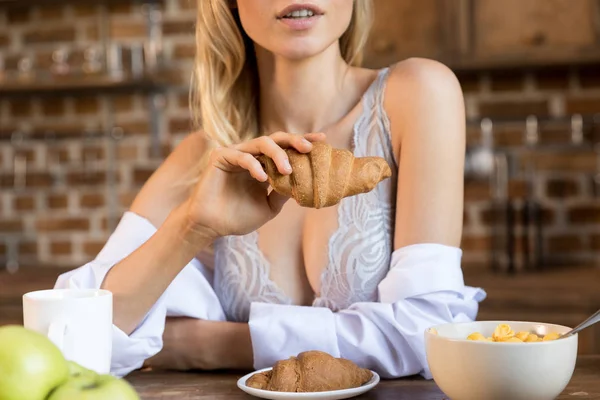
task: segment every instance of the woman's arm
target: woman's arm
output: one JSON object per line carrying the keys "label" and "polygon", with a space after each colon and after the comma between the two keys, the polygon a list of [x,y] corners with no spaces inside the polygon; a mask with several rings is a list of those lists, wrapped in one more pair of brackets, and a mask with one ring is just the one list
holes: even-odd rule
{"label": "woman's arm", "polygon": [[390,74],[385,94],[384,106],[390,119],[392,142],[399,160],[395,237],[395,249],[417,243],[435,243],[459,247],[462,235],[463,213],[464,162],[466,141],[464,104],[461,87],[451,70],[438,62],[421,59],[411,59],[397,65]]}
{"label": "woman's arm", "polygon": [[114,314],[113,323],[128,335],[133,331],[175,278],[197,253],[212,243],[214,238],[209,231],[197,226],[189,219],[187,207],[179,206],[171,214],[153,236],[128,256],[110,269],[106,275],[101,287],[113,293]]}
{"label": "woman's arm", "polygon": [[225,321],[219,321],[182,317],[167,318],[163,337],[164,345],[162,350],[157,354],[144,362],[144,366],[160,369],[169,369],[185,371],[190,370],[219,370],[223,369],[236,370],[247,370],[253,367],[253,358],[251,338],[248,324]]}
{"label": "woman's arm", "polygon": [[[325,137],[321,134],[296,135],[280,132],[262,137],[230,147],[219,147],[211,151],[207,164],[190,192],[190,196],[174,209],[150,239],[109,270],[101,287],[112,291],[114,299],[114,324],[127,334],[134,330],[175,278],[194,256],[218,237],[252,232],[277,215],[288,199],[274,191],[268,192],[267,176],[256,156],[263,154],[274,160],[281,174],[291,174],[287,153],[282,149],[290,147],[302,152],[309,152],[312,148],[310,140],[321,140]],[[156,182],[170,183],[170,187],[180,178],[168,169],[177,159],[175,154],[163,169],[158,171],[155,179],[150,179],[149,187],[156,187],[142,192],[142,200],[135,202],[133,208],[151,210],[151,206],[161,206],[161,194],[170,188],[161,187]]]}
{"label": "woman's arm", "polygon": [[113,292],[114,310],[114,324],[126,334],[130,334],[181,270],[190,262],[199,251],[210,245],[212,240],[209,234],[191,223],[186,213],[185,202],[189,195],[188,188],[181,179],[187,175],[204,152],[205,142],[198,132],[185,138],[146,182],[132,203],[130,211],[149,221],[156,229],[149,239],[110,269],[100,286]]}
{"label": "woman's arm", "polygon": [[[163,226],[162,232],[168,232],[172,228],[165,221],[174,208],[185,201],[189,194],[189,186],[184,185],[179,179],[189,179],[188,169],[193,167],[203,150],[203,144],[200,134],[191,134],[181,143],[145,184],[136,198],[130,210],[124,213],[115,230],[111,234],[103,248],[94,259],[78,268],[60,275],[56,281],[55,288],[100,288],[111,269],[144,246],[150,255],[156,250],[147,244],[163,235],[159,230]],[[182,269],[166,290],[145,314],[133,331],[125,332],[120,329],[121,321],[113,325],[113,346],[110,372],[121,377],[142,366],[144,360],[156,354],[163,346],[163,333],[167,315],[185,315],[193,318],[222,321],[226,319],[218,299],[211,286],[212,274],[203,264],[193,257]],[[161,244],[164,263],[173,266],[167,259],[172,256],[179,257],[184,260],[190,257],[180,257],[184,252],[180,252],[164,255],[164,248]],[[119,308],[122,303],[115,301],[115,321],[123,313]],[[181,231],[175,233],[168,240],[181,235]],[[132,303],[135,308],[135,292],[132,297]],[[139,266],[152,265],[153,261]]]}
{"label": "woman's arm", "polygon": [[[194,258],[181,271],[153,306],[133,332],[126,334],[113,324],[111,370],[114,375],[122,376],[142,366],[143,361],[159,352],[163,346],[163,333],[165,329],[165,321],[168,316],[187,316],[191,318],[223,322],[226,318],[219,300],[212,287],[212,271],[204,266],[200,261]],[[57,289],[99,288],[108,272],[116,264],[130,255],[157,233],[155,226],[146,219],[135,213],[127,210],[102,249],[94,259],[79,268],[60,275],[55,285]]]}

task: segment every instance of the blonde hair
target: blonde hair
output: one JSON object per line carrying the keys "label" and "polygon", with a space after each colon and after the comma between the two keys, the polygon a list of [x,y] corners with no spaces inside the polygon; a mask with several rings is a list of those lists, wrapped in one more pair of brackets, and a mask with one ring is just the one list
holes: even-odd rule
{"label": "blonde hair", "polygon": [[[196,57],[191,89],[190,104],[196,130],[201,128],[209,140],[210,146],[229,146],[261,135],[257,109],[258,81],[257,68],[252,41],[243,30],[235,5],[235,0],[197,0]],[[349,26],[339,41],[342,56],[349,65],[360,66],[363,59],[363,51],[372,22],[372,0],[354,0],[353,14]]]}

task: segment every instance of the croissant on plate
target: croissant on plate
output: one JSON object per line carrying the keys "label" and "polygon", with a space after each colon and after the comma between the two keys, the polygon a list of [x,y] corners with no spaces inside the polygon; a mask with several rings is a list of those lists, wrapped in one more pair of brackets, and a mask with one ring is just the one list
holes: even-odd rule
{"label": "croissant on plate", "polygon": [[282,175],[278,170],[273,160],[264,155],[257,157],[268,176],[269,183],[275,191],[283,195],[293,198],[301,207],[320,208],[332,206],[340,202],[344,198],[373,190],[378,183],[391,176],[391,170],[386,160],[380,157],[357,157],[349,150],[334,148],[328,144],[321,142],[316,142],[309,153],[301,153],[294,149],[286,149],[293,172],[289,175]]}
{"label": "croissant on plate", "polygon": [[341,358],[335,358],[327,353],[319,351],[306,351],[288,359],[279,361],[274,365],[272,370],[254,374],[247,380],[246,385],[253,388],[265,390],[285,392],[316,392],[338,390],[360,387],[372,378],[372,373],[367,369],[361,368],[349,360]]}

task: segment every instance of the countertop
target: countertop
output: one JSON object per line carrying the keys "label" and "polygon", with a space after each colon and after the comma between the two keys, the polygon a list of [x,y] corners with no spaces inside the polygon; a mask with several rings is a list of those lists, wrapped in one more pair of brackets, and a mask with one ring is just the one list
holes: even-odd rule
{"label": "countertop", "polygon": [[[244,399],[250,400],[256,398],[246,394],[237,387],[237,380],[245,374],[244,372],[236,373],[227,372],[221,373],[187,373],[152,371],[136,371],[125,378],[137,389],[142,400],[157,399],[197,400]],[[382,380],[374,389],[354,399],[403,400],[438,400],[447,399],[434,382],[417,377],[392,380]],[[559,400],[572,399],[600,399],[600,356],[582,356],[578,358],[575,372],[568,386],[558,398]]]}

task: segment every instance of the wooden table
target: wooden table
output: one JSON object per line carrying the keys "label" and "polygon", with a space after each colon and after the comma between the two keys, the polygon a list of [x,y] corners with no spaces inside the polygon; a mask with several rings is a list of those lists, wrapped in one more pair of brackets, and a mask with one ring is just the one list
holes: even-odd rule
{"label": "wooden table", "polygon": [[[148,371],[136,371],[125,378],[134,385],[142,400],[150,399],[207,400],[232,399],[247,400],[256,399],[237,388],[236,381],[246,373],[187,373]],[[394,380],[383,380],[374,389],[355,399],[400,400],[442,400],[447,398],[439,389],[433,381],[428,381],[421,378],[406,378]],[[600,399],[600,356],[579,356],[576,369],[570,384],[558,399]]]}

